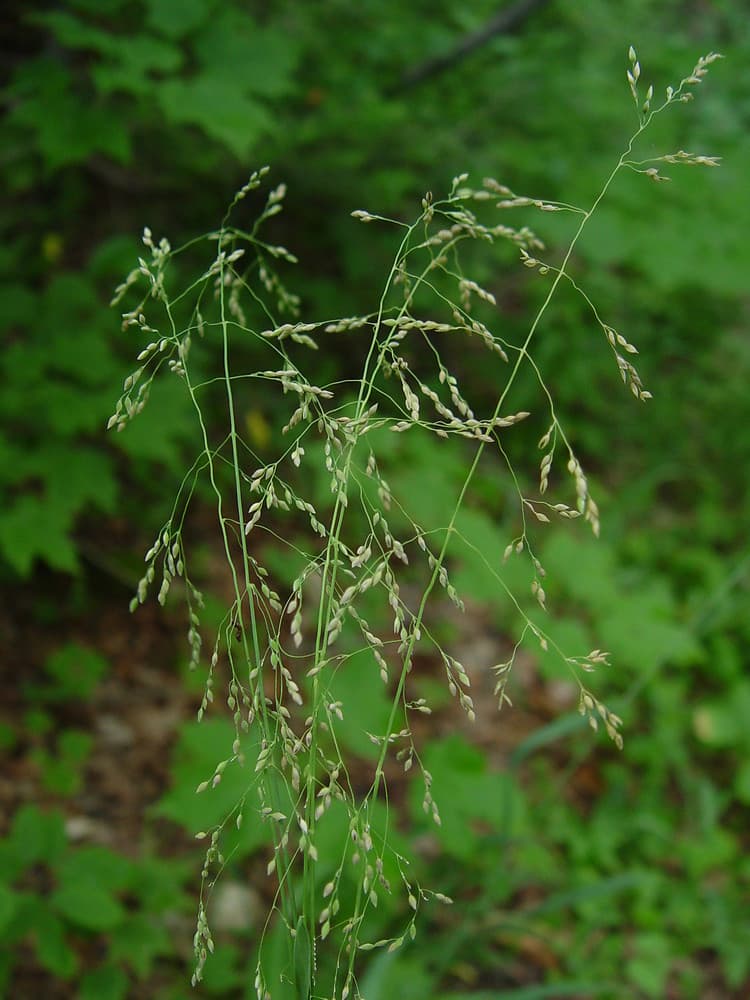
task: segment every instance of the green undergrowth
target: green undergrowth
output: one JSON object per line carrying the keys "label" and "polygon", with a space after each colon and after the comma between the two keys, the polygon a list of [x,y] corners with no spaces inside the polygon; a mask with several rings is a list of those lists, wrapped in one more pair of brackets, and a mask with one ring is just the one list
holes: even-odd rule
{"label": "green undergrowth", "polygon": [[[446,918],[425,920],[414,942],[402,953],[385,954],[367,966],[361,991],[375,1000],[393,995],[451,997],[662,997],[667,987],[698,1000],[713,981],[738,992],[748,976],[747,865],[744,821],[748,800],[742,762],[746,759],[742,663],[716,630],[692,627],[693,593],[675,595],[669,579],[627,556],[633,539],[577,541],[579,576],[569,578],[554,599],[570,640],[613,627],[613,609],[621,604],[616,674],[606,695],[626,719],[626,753],[604,755],[576,713],[565,711],[522,736],[501,768],[459,732],[431,740],[425,755],[436,786],[454,790],[441,804],[442,826],[427,821],[416,789],[389,805],[399,851],[413,853],[420,878],[440,886],[455,901]],[[143,844],[139,859],[69,842],[62,813],[19,810],[1,847],[0,921],[5,936],[4,979],[9,984],[24,941],[54,981],[73,983],[81,996],[124,997],[138,987],[163,998],[189,997],[170,914],[189,916],[197,859],[182,847],[171,857]],[[216,718],[185,726],[171,754],[169,787],[152,811],[151,823],[168,821],[184,832],[184,843],[222,818],[246,790],[247,778],[237,770],[208,797],[194,792],[233,737],[231,722]],[[217,959],[206,966],[206,996],[253,996],[248,946],[257,933],[258,906],[240,910],[246,926],[216,930]],[[26,693],[27,713],[94,697],[102,663],[66,646],[49,663],[45,680]],[[267,830],[247,823],[227,843],[223,883],[246,889],[269,847]],[[360,684],[359,716],[347,716],[341,741],[353,758],[372,761],[372,744],[361,733],[380,725],[388,703],[380,684]],[[544,550],[549,567],[571,558],[569,533],[552,533]],[[404,919],[403,902],[385,895],[378,910],[384,932]],[[715,619],[732,611],[732,597],[706,593],[703,603]],[[346,816],[333,813],[326,833],[332,844],[346,831]],[[680,666],[664,649],[668,634],[682,652]],[[94,941],[102,957],[94,970],[86,957]],[[63,804],[72,793],[70,784],[53,790]],[[513,694],[519,711],[527,704],[521,691]],[[706,697],[705,689],[722,677],[722,686]],[[71,767],[82,778],[81,762]]]}
{"label": "green undergrowth", "polygon": [[[305,230],[305,270],[296,280],[317,314],[355,310],[374,273],[388,267],[389,235],[371,230],[366,241],[354,241],[340,206],[359,203],[364,178],[373,204],[406,208],[471,162],[474,175],[496,174],[553,198],[582,200],[610,163],[627,122],[611,57],[636,31],[655,74],[662,78],[718,39],[738,66],[748,59],[747,21],[730,0],[687,14],[679,0],[652,9],[641,0],[626,0],[615,19],[606,0],[588,3],[584,17],[576,5],[541,5],[516,34],[499,35],[422,86],[409,87],[402,78],[430,52],[450,51],[457,37],[479,30],[496,12],[493,0],[478,0],[466,9],[438,0],[428,12],[389,0],[377,8],[336,1],[328,11],[287,0],[262,13],[239,0],[71,2],[63,11],[45,1],[31,5],[12,1],[8,8],[9,36],[26,39],[9,61],[1,125],[8,196],[0,212],[0,321],[9,334],[0,369],[5,387],[0,402],[0,557],[3,580],[28,579],[44,565],[72,574],[98,560],[102,527],[112,512],[126,509],[135,477],[141,488],[128,517],[146,505],[160,518],[159,498],[148,487],[165,466],[175,472],[190,453],[179,394],[165,387],[151,405],[160,413],[146,435],[135,428],[105,446],[99,432],[109,413],[108,386],[125,375],[127,347],[111,336],[107,304],[111,282],[132,257],[134,242],[111,234],[132,230],[136,216],[187,236],[214,222],[214,210],[253,157],[270,158],[289,183],[296,228]],[[740,76],[725,79],[722,94],[707,94],[692,116],[659,124],[664,149],[720,145],[727,159],[720,178],[690,171],[665,199],[660,191],[622,183],[599,213],[578,253],[591,264],[596,301],[610,301],[612,324],[627,326],[642,345],[644,329],[659,329],[705,354],[701,330],[720,312],[736,312],[747,274],[745,172],[749,146],[743,118],[747,91]],[[713,468],[727,436],[718,432],[726,413],[714,374],[728,363],[748,372],[744,338],[729,326],[710,350],[713,360],[690,373],[690,402],[657,407],[677,442],[688,419],[711,412],[665,477],[686,466]],[[611,439],[600,400],[609,374],[592,384],[589,352],[573,352],[564,360],[559,399],[591,392],[582,431],[598,450]],[[557,366],[560,347],[584,325],[585,311],[573,305],[566,319],[558,302],[560,333],[541,348]],[[262,437],[276,417],[261,404],[251,416]],[[699,489],[720,491],[716,506],[732,501],[730,490],[702,475]],[[667,344],[661,335],[647,343],[656,358]],[[649,450],[650,438],[632,422],[639,446]],[[553,218],[547,218],[549,244],[560,243]],[[748,456],[735,434],[739,451],[727,468]],[[738,391],[734,404],[744,411],[747,395]],[[643,463],[656,474],[658,454]]]}

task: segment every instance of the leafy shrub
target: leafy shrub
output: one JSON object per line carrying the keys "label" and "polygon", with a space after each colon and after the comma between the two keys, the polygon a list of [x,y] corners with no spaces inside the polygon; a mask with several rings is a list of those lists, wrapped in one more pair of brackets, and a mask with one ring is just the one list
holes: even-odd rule
{"label": "leafy shrub", "polygon": [[[188,417],[166,387],[152,405],[161,412],[147,433],[113,439],[121,455],[102,445],[100,433],[109,410],[105,387],[126,374],[120,345],[109,336],[104,292],[130,245],[107,237],[144,217],[183,236],[209,224],[211,205],[234,185],[248,160],[271,157],[292,187],[296,246],[303,217],[313,245],[299,285],[320,316],[358,308],[375,270],[388,267],[388,232],[373,232],[361,247],[337,218],[340,204],[357,201],[365,177],[371,202],[401,210],[470,161],[477,176],[485,172],[544,186],[552,198],[584,201],[610,160],[627,112],[616,99],[610,53],[636,25],[657,72],[688,58],[700,40],[721,38],[741,64],[747,59],[747,24],[729,0],[687,17],[680,0],[669,0],[647,14],[641,0],[628,0],[617,19],[603,0],[591,0],[584,17],[574,5],[543,5],[524,25],[524,36],[498,35],[425,87],[409,85],[410,70],[423,64],[426,50],[451,50],[457,34],[479,32],[496,11],[494,0],[478,0],[466,9],[438,0],[428,10],[387,0],[376,7],[336,1],[325,10],[288,0],[269,10],[238,0],[72,2],[65,5],[9,3],[7,20],[24,43],[10,57],[1,131],[10,196],[0,210],[2,313],[10,338],[1,408],[4,430],[0,440],[0,556],[6,572],[28,578],[42,562],[67,573],[96,556],[96,525],[123,502],[119,484],[135,476],[144,488],[136,504],[162,514],[148,485],[158,467],[189,460],[189,443],[179,434]],[[748,225],[743,172],[731,165],[718,185],[691,173],[669,199],[685,211],[665,213],[660,193],[621,183],[578,249],[581,258],[598,262],[596,301],[611,300],[614,326],[664,322],[659,310],[674,312],[690,293],[706,313],[744,291],[748,255],[740,234]],[[665,147],[698,147],[707,127],[742,164],[747,148],[742,84],[729,79],[723,106],[709,97],[690,125],[660,123]],[[540,347],[539,363],[562,368],[558,399],[581,404],[581,390],[591,390],[591,359],[576,365],[583,352],[561,353],[551,339]],[[718,427],[722,411],[700,366],[695,381],[696,405],[679,415],[660,403],[659,418],[671,421],[676,438],[708,394],[713,420],[705,422],[685,457],[693,461],[708,424]],[[610,440],[604,411],[588,400],[580,451]],[[579,306],[565,312],[558,300],[557,322],[574,337],[586,318]],[[681,336],[695,336],[703,326],[688,306]],[[738,223],[718,233],[711,220],[723,214]],[[690,213],[696,223],[687,242],[681,222]],[[518,298],[519,281],[497,291]],[[622,293],[620,274],[637,276]],[[622,306],[633,293],[639,297],[637,309]],[[603,367],[595,383],[602,390],[608,377]],[[474,278],[486,279],[478,260]]]}

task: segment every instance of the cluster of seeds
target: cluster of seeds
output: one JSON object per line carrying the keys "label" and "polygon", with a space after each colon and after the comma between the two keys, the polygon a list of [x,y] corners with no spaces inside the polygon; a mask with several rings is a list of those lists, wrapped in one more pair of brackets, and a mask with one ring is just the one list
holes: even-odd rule
{"label": "cluster of seeds", "polygon": [[[208,839],[195,940],[195,985],[213,947],[204,900],[223,865],[220,837],[230,818],[239,829],[246,806],[272,833],[273,851],[266,870],[277,881],[276,906],[293,942],[295,963],[308,969],[297,984],[303,996],[316,973],[316,942],[336,938],[339,953],[332,993],[345,1000],[355,988],[356,952],[381,947],[396,948],[415,933],[414,917],[422,900],[451,901],[407,882],[401,858],[396,858],[411,915],[402,935],[367,941],[366,915],[391,888],[385,871],[390,849],[372,824],[372,806],[382,794],[389,755],[422,778],[424,813],[440,824],[432,776],[421,763],[409,714],[432,712],[426,698],[414,696],[412,672],[423,650],[442,664],[448,690],[471,721],[476,716],[467,667],[429,631],[429,598],[441,590],[460,611],[465,606],[451,580],[449,556],[459,508],[484,450],[493,450],[508,467],[517,496],[518,533],[502,556],[530,560],[533,615],[511,594],[522,624],[512,654],[491,668],[499,708],[511,701],[506,690],[518,652],[528,637],[543,650],[558,649],[539,624],[547,607],[544,568],[534,552],[533,533],[555,518],[583,518],[598,536],[600,516],[583,469],[531,353],[532,339],[561,280],[582,293],[613,352],[622,379],[640,401],[650,398],[631,362],[637,348],[600,318],[595,306],[568,273],[569,259],[593,209],[521,196],[489,177],[475,190],[461,173],[443,201],[424,195],[420,217],[411,227],[396,223],[403,238],[376,309],[359,315],[302,323],[298,298],[286,290],[276,266],[296,261],[287,248],[262,240],[260,228],[282,210],[286,186],[271,189],[251,231],[229,226],[229,213],[208,240],[216,252],[189,290],[196,295],[192,316],[183,330],[178,329],[170,308],[167,271],[177,251],[145,229],[142,240],[149,253],[115,290],[116,303],[140,282],[146,289],[140,304],[123,315],[123,326],[144,339],[134,371],[126,378],[109,426],[121,430],[143,410],[159,371],[180,377],[196,412],[204,450],[180,488],[174,512],[150,548],[131,608],[136,609],[159,578],[158,602],[164,605],[173,586],[188,600],[190,664],[198,668],[203,651],[199,612],[204,600],[186,573],[182,529],[198,476],[205,474],[216,499],[219,530],[235,595],[212,647],[199,718],[211,709],[219,676],[226,672],[226,702],[236,729],[231,751],[196,790],[210,794],[229,767],[245,765],[248,735],[257,747],[247,792],[221,824],[197,836]],[[471,441],[474,457],[450,523],[431,536],[392,492],[370,442],[381,427]],[[509,343],[491,331],[498,294],[463,272],[458,253],[465,240],[494,245],[499,239],[517,247],[524,268],[548,278],[549,293],[521,344]],[[368,789],[355,791],[337,734],[350,706],[333,692],[333,679],[364,649],[393,701],[387,726],[369,735],[378,752]],[[508,412],[506,397],[524,363],[540,378],[547,431],[540,440],[539,496],[524,495],[503,444],[516,425],[532,416],[531,408]],[[238,429],[235,381],[242,376],[263,385],[286,410],[283,451],[275,460],[260,459]],[[313,385],[305,375],[299,355],[330,333],[369,338],[362,377],[354,384]],[[495,408],[483,413],[440,354],[444,340],[461,336],[502,364]],[[229,431],[215,444],[202,411],[190,337],[220,336]],[[572,213],[580,226],[561,263],[540,259],[545,245],[532,229],[479,219],[489,209]],[[656,109],[652,86],[640,95],[641,66],[631,48],[627,78],[642,130],[654,115],[672,103],[688,100],[717,54],[705,56]],[[318,825],[336,802],[348,815],[348,837],[330,878],[320,887]],[[579,709],[595,731],[601,725],[617,747],[622,746],[621,720],[580,683]],[[297,564],[281,597],[261,559],[269,539],[285,543]],[[680,151],[647,161],[629,160],[629,148],[617,165],[661,179],[653,162],[717,166],[717,158]],[[250,338],[271,360],[252,374],[231,372],[232,337]],[[548,500],[558,446],[564,453],[575,496],[573,505]],[[608,664],[607,654],[596,648],[580,658],[557,652],[576,677]],[[229,212],[263,183],[264,167],[236,193]],[[254,986],[259,1000],[273,995],[259,962]],[[361,209],[352,215],[366,224],[394,221]],[[500,585],[510,594],[500,567],[488,565]],[[306,489],[311,478],[329,492]],[[152,308],[162,313],[152,326]]]}

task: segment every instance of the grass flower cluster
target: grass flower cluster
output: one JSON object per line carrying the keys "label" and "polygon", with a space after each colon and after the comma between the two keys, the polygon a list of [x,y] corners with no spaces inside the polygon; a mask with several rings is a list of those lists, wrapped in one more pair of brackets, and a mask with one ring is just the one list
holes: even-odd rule
{"label": "grass flower cluster", "polygon": [[[264,236],[286,197],[283,183],[270,190],[252,227],[237,225],[245,197],[257,202],[268,171],[258,169],[236,195],[218,231],[177,250],[144,230],[144,255],[116,292],[115,303],[146,286],[141,300],[124,314],[124,325],[143,341],[136,368],[126,381],[109,425],[120,430],[142,411],[159,378],[179,378],[194,407],[198,456],[178,489],[172,514],[148,551],[133,610],[154,590],[163,605],[174,587],[187,601],[192,666],[207,671],[200,718],[222,699],[234,720],[235,741],[197,790],[209,796],[228,768],[246,768],[247,794],[222,825],[199,834],[207,843],[195,941],[195,984],[214,946],[210,929],[210,892],[225,863],[221,844],[228,825],[248,817],[267,826],[273,846],[266,868],[274,896],[266,927],[284,927],[287,950],[274,966],[260,943],[255,986],[257,997],[357,997],[361,954],[375,948],[395,949],[415,935],[421,907],[447,898],[414,882],[408,860],[392,849],[379,806],[388,801],[388,775],[396,765],[422,786],[424,810],[439,824],[440,793],[422,762],[412,720],[431,711],[427,700],[414,694],[413,675],[423,654],[442,664],[448,689],[470,720],[474,718],[469,669],[444,647],[431,621],[431,601],[440,596],[462,611],[464,602],[451,577],[450,550],[459,533],[458,521],[483,459],[493,453],[505,467],[517,502],[516,529],[503,558],[529,560],[533,598],[546,611],[545,575],[533,538],[549,521],[583,519],[597,536],[600,513],[572,438],[558,417],[550,389],[534,358],[534,343],[562,283],[584,296],[623,382],[639,402],[650,399],[633,361],[638,349],[609,324],[569,271],[579,239],[619,173],[629,169],[659,182],[661,165],[717,165],[715,157],[679,152],[637,160],[633,149],[655,117],[690,98],[717,54],[702,57],[690,74],[657,103],[652,86],[642,92],[641,67],[631,48],[627,77],[637,116],[636,130],[588,208],[520,196],[490,177],[473,186],[467,174],[455,178],[445,198],[425,194],[416,220],[408,224],[364,210],[352,213],[360,223],[393,227],[398,244],[390,270],[366,314],[302,321],[298,299],[286,289],[279,272],[296,258]],[[422,523],[419,497],[396,497],[389,486],[378,449],[387,434],[421,434],[470,442],[471,450],[451,518],[439,528]],[[490,254],[498,243],[511,243],[521,264],[545,282],[543,300],[520,343],[506,339],[494,328],[495,296],[461,268],[466,244],[482,244]],[[191,575],[186,519],[199,480],[210,488],[233,595],[212,649],[204,651],[201,624],[202,596]],[[384,729],[368,734],[378,751],[366,783],[353,773],[338,731],[351,706],[334,696],[335,676],[364,664],[378,674],[392,706]],[[621,722],[588,687],[586,675],[609,662],[604,651],[559,654],[579,688],[581,714],[621,748]],[[252,392],[276,398],[276,411],[284,411],[283,449],[271,460],[259,451],[241,423],[238,398]],[[346,337],[364,361],[358,376],[318,385],[305,374],[308,352],[330,337]],[[523,489],[508,452],[508,441],[533,411],[544,416],[538,489],[531,495]],[[545,650],[556,644],[504,581],[503,564],[487,566],[518,610],[521,626],[512,657],[492,667],[499,708],[510,700],[506,689],[518,648],[528,639]],[[497,396],[483,413],[445,359],[445,346],[458,341],[469,351],[483,352]],[[566,213],[573,219],[572,236],[562,254],[547,254],[542,241],[529,226],[512,224],[517,212]],[[371,940],[367,918],[383,895],[402,892],[404,926],[390,939]],[[282,589],[262,559],[269,548],[282,546],[296,568],[290,588]],[[527,410],[511,406],[511,392],[526,365],[534,371],[539,392]],[[209,250],[198,276],[177,288],[178,258],[200,256]],[[325,823],[332,812],[344,819],[334,853]],[[237,358],[262,358],[256,370],[244,371]],[[202,360],[209,348],[220,361],[214,370]],[[305,484],[326,481],[328,499]]]}

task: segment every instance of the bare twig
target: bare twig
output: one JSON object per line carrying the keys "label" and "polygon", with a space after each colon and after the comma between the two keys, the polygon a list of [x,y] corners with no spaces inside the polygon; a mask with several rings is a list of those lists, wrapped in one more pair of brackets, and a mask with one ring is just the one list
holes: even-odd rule
{"label": "bare twig", "polygon": [[421,64],[405,72],[398,83],[391,87],[387,92],[390,97],[415,87],[455,65],[499,34],[509,34],[516,30],[538,9],[546,5],[547,0],[519,0],[515,4],[504,8],[487,21],[483,26],[460,39],[454,47],[445,53],[431,57]]}

